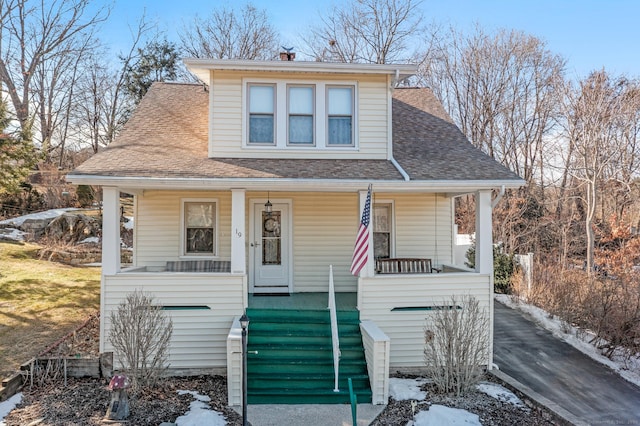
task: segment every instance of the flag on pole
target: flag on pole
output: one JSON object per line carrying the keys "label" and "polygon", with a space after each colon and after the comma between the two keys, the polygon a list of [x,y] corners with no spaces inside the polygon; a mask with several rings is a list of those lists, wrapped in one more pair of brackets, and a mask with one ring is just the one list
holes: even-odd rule
{"label": "flag on pole", "polygon": [[354,251],[350,270],[353,275],[358,276],[360,272],[367,262],[369,250],[369,242],[371,202],[371,185],[369,185],[365,204],[363,210],[361,219],[354,247]]}

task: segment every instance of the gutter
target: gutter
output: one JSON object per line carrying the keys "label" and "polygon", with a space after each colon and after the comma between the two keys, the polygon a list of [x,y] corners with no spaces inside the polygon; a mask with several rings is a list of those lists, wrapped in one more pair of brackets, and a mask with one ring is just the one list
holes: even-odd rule
{"label": "gutter", "polygon": [[[185,189],[202,190],[227,190],[231,188],[244,188],[248,190],[264,191],[307,190],[314,192],[328,190],[336,192],[348,192],[360,190],[363,185],[371,183],[371,179],[317,179],[269,178],[258,179],[254,178],[191,178],[175,177],[171,178],[149,177],[129,177],[70,174],[66,176],[67,181],[75,185],[81,184],[118,187],[145,190],[153,189],[166,190],[181,190]],[[412,180],[408,182],[400,179],[391,181],[387,180],[373,180],[378,190],[383,189],[396,192],[435,192],[470,193],[482,189],[486,190],[502,186],[506,188],[517,188],[523,186],[523,181],[519,179],[509,180],[434,180],[428,181]]]}

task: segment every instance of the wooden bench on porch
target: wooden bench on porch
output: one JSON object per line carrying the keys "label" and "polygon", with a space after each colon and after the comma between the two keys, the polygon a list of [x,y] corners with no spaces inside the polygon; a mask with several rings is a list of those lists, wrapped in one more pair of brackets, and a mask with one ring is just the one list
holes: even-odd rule
{"label": "wooden bench on porch", "polygon": [[375,269],[377,274],[420,274],[436,272],[441,272],[437,269],[432,267],[431,259],[425,258],[381,258],[376,260]]}
{"label": "wooden bench on porch", "polygon": [[215,260],[183,260],[181,261],[168,261],[166,264],[166,271],[171,272],[224,272],[228,273],[231,269],[231,261]]}

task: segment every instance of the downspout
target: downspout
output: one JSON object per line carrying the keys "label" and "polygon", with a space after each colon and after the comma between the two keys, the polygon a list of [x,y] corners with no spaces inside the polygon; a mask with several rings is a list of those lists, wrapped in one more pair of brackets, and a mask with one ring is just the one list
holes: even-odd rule
{"label": "downspout", "polygon": [[410,181],[410,177],[406,172],[399,164],[395,159],[394,157],[390,157],[389,159],[390,161],[402,176],[405,181]]}
{"label": "downspout", "polygon": [[496,198],[492,201],[491,206],[492,210],[498,204],[503,197],[505,193],[505,187],[503,184],[500,189],[500,191]]}
{"label": "downspout", "polygon": [[389,125],[388,134],[388,159],[396,169],[401,175],[405,181],[410,181],[410,177],[407,172],[403,169],[393,156],[393,132],[392,125],[393,127],[392,108],[392,93],[399,79],[399,69],[396,69],[394,78],[393,83],[390,88],[390,94],[388,98],[388,121]]}

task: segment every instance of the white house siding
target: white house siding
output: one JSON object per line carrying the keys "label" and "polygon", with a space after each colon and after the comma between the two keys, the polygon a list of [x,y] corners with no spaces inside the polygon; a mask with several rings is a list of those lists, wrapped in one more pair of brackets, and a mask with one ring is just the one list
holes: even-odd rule
{"label": "white house siding", "polygon": [[349,193],[307,193],[303,194],[291,194],[293,205],[293,220],[294,292],[328,292],[329,272],[329,265],[333,265],[335,292],[356,292],[357,280],[349,272],[355,237],[358,225],[358,201],[357,194]]}
{"label": "white house siding", "polygon": [[[271,193],[272,198],[290,200],[292,204],[293,272],[294,292],[327,292],[329,265],[333,265],[336,292],[356,292],[357,280],[349,272],[354,240],[360,217],[357,193],[289,193]],[[220,259],[230,259],[231,194],[227,191],[207,192],[146,191],[144,195],[138,197],[136,225],[136,266],[163,267],[167,261],[180,259],[181,222],[180,218],[181,198],[214,198],[218,200],[218,253]],[[374,193],[374,201],[393,202],[395,221],[395,257],[430,257],[435,266],[451,262],[452,245],[451,238],[451,204],[444,196],[433,194],[394,194]],[[265,193],[248,193],[245,221],[248,233],[249,216],[252,212],[250,200],[264,198]]]}
{"label": "white house siding", "polygon": [[[254,158],[258,151],[261,158],[320,158],[387,159],[387,144],[389,108],[388,97],[392,95],[388,89],[386,76],[358,76],[348,75],[340,76],[319,74],[259,73],[246,73],[215,71],[210,88],[211,98],[209,135],[210,134],[209,156],[214,157]],[[243,83],[244,79],[254,79],[259,82],[284,81],[290,84],[313,84],[321,81],[328,84],[341,82],[356,83],[358,96],[357,103],[358,108],[356,117],[358,125],[357,132],[359,142],[357,151],[351,148],[339,149],[296,149],[292,147],[281,149],[266,147],[242,148],[243,132],[243,112],[244,98]],[[326,125],[319,113],[316,117],[316,127]],[[324,92],[316,89],[316,97],[325,96]]]}
{"label": "white house siding", "polygon": [[[403,275],[378,276],[360,279],[358,301],[361,319],[373,321],[391,340],[390,368],[418,368],[424,366],[424,331],[429,310],[391,311],[395,308],[435,306],[446,304],[453,295],[471,295],[478,299],[481,307],[486,309],[489,317],[491,295],[490,276],[472,273],[448,273],[413,276]],[[489,328],[493,328],[490,320]]]}
{"label": "white house siding", "polygon": [[374,185],[374,202],[378,201],[383,203],[391,200],[394,204],[395,226],[395,252],[392,257],[407,257],[430,258],[434,267],[451,262],[453,249],[451,239],[453,222],[451,203],[447,197],[439,194],[395,194],[375,193]]}
{"label": "white house siding", "polygon": [[144,195],[137,196],[136,239],[136,266],[164,266],[167,261],[179,260],[181,255],[180,251],[181,225],[181,199],[187,198],[208,199],[212,198],[218,200],[218,258],[228,260],[230,251],[231,195],[230,191],[218,192],[207,192],[145,191]]}
{"label": "white house siding", "polygon": [[105,277],[106,290],[104,304],[104,328],[101,332],[101,341],[104,346],[101,351],[113,351],[108,338],[111,326],[110,315],[126,297],[131,292],[138,289],[153,296],[159,304],[166,306],[185,306],[202,305],[210,309],[186,310],[166,310],[172,319],[174,327],[169,361],[171,369],[190,369],[211,368],[224,370],[227,366],[227,337],[234,318],[243,312],[243,302],[246,289],[246,281],[244,276],[234,276],[218,274],[190,273],[122,273],[117,275]]}
{"label": "white house siding", "polygon": [[[328,275],[329,265],[333,265],[336,292],[356,292],[357,280],[349,272],[353,250],[354,241],[360,218],[357,194],[347,193],[278,193],[276,197],[271,193],[277,199],[291,199],[293,215],[293,278],[294,292],[326,292],[328,287]],[[435,265],[450,262],[452,249],[451,234],[451,203],[443,197],[433,194],[374,194],[374,200],[393,201],[395,210],[396,236],[396,257],[430,257]]]}

